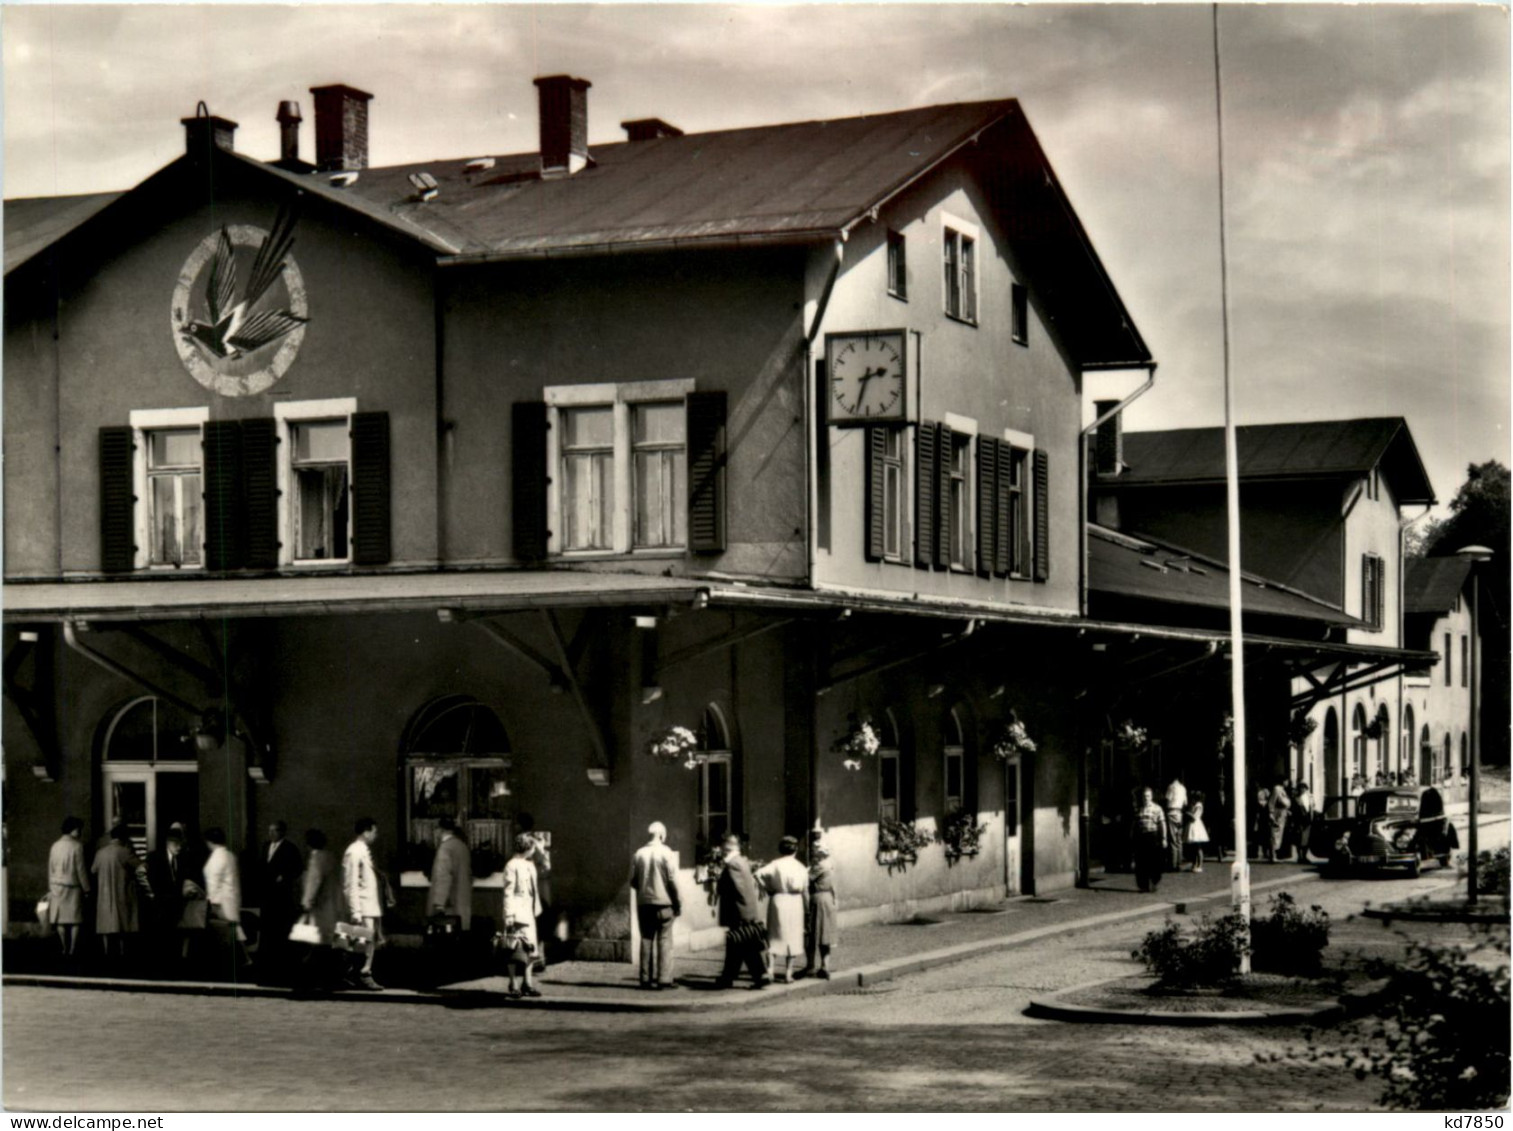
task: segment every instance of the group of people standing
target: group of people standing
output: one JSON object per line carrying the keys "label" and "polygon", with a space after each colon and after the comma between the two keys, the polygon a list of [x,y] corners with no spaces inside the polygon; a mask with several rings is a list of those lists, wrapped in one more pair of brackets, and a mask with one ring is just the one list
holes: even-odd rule
{"label": "group of people standing", "polygon": [[1156,891],[1165,871],[1181,871],[1185,862],[1195,874],[1203,871],[1204,855],[1211,842],[1204,816],[1204,793],[1197,791],[1189,792],[1180,778],[1174,778],[1163,795],[1164,804],[1158,804],[1152,787],[1142,787],[1137,798],[1130,833],[1131,854],[1137,885],[1142,892]]}
{"label": "group of people standing", "polygon": [[1253,801],[1252,818],[1253,853],[1256,858],[1272,862],[1290,859],[1296,850],[1298,860],[1306,859],[1313,809],[1312,795],[1307,783],[1282,779],[1269,788],[1258,788]]}
{"label": "group of people standing", "polygon": [[[797,859],[798,838],[783,836],[775,860],[754,869],[738,834],[726,833],[714,866],[710,901],[715,905],[718,925],[726,931],[725,960],[716,988],[730,989],[745,968],[755,990],[771,984],[780,961],[783,982],[808,975],[829,979],[828,958],[837,940],[837,899],[830,853],[818,834],[811,840],[809,866]],[[636,896],[640,940],[639,983],[644,990],[676,989],[672,958],[672,924],[682,911],[676,880],[676,857],[666,845],[666,827],[659,821],[648,826],[648,842],[635,852],[629,882]],[[801,957],[805,965],[795,973],[794,964]],[[765,896],[767,903],[764,917],[760,902]]]}

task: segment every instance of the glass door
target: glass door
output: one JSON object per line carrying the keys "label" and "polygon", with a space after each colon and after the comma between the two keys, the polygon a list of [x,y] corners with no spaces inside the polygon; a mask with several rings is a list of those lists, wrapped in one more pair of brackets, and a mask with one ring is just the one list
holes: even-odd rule
{"label": "glass door", "polygon": [[150,833],[155,828],[153,773],[149,770],[127,770],[110,767],[105,772],[105,823],[107,831],[122,823],[126,826],[130,845],[140,857],[150,849]]}

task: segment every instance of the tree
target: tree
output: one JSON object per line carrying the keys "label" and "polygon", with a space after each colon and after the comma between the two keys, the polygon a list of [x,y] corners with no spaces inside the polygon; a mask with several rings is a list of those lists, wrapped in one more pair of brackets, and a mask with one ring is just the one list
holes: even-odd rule
{"label": "tree", "polygon": [[1510,504],[1513,500],[1509,469],[1496,460],[1468,466],[1466,479],[1450,503],[1451,515],[1424,531],[1424,556],[1451,555],[1465,546],[1480,545],[1492,550],[1492,559],[1478,568],[1482,650],[1481,686],[1482,690],[1481,732],[1483,760],[1497,765],[1509,763],[1510,656],[1509,607],[1510,565]]}

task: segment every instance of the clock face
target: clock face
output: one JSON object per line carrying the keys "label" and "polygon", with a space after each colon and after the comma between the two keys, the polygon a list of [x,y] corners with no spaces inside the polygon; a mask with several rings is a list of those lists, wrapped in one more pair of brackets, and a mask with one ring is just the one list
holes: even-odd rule
{"label": "clock face", "polygon": [[831,424],[864,424],[902,421],[907,418],[905,334],[901,331],[878,332],[830,335],[827,340],[828,373],[830,386],[829,419]]}

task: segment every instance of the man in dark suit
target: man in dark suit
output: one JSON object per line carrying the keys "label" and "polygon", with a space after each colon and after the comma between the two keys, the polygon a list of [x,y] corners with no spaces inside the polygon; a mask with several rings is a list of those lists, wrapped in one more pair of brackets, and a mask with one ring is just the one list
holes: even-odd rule
{"label": "man in dark suit", "polygon": [[744,964],[752,976],[754,989],[764,988],[768,983],[763,957],[764,942],[762,932],[750,926],[761,922],[757,888],[749,862],[743,857],[739,835],[731,833],[724,838],[722,866],[716,885],[719,925],[727,929],[726,951],[724,967],[716,985],[720,989],[730,989]]}
{"label": "man in dark suit", "polygon": [[256,890],[260,919],[259,928],[258,965],[264,978],[281,973],[287,950],[288,935],[300,912],[298,885],[303,864],[299,849],[286,837],[287,827],[284,821],[276,821],[268,826],[268,841],[259,851],[257,859]]}
{"label": "man in dark suit", "polygon": [[190,860],[184,849],[184,838],[181,826],[176,824],[165,834],[163,846],[148,854],[146,865],[147,878],[152,897],[151,916],[154,962],[165,975],[174,973],[184,956],[180,923],[184,908],[184,885],[186,880],[199,885],[202,881],[198,871],[190,866]]}
{"label": "man in dark suit", "polygon": [[427,943],[430,949],[430,981],[433,986],[460,980],[467,976],[463,969],[469,958],[468,933],[471,929],[473,880],[470,849],[459,833],[457,820],[444,816],[438,823],[436,852],[433,860],[427,904]]}

